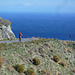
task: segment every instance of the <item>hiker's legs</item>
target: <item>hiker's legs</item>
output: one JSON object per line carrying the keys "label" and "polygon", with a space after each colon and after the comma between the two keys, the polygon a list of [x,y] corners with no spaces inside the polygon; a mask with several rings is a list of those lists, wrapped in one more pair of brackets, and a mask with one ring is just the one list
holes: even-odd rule
{"label": "hiker's legs", "polygon": [[19,37],[19,41],[21,41],[21,37]]}

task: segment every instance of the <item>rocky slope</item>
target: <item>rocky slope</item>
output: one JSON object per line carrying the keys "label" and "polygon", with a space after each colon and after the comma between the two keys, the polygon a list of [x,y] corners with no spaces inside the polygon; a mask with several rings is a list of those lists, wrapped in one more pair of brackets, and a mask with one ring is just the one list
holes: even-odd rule
{"label": "rocky slope", "polygon": [[17,42],[6,44],[8,43],[1,43],[0,46],[0,68],[1,66],[0,71],[0,75],[21,75],[19,74],[24,75],[75,75],[75,41],[64,41],[56,39],[52,39],[38,38],[38,39],[34,41],[24,42]]}
{"label": "rocky slope", "polygon": [[10,24],[11,26],[11,21],[10,23],[7,19],[5,20],[0,17],[0,40],[10,39],[14,39],[15,37],[14,33],[12,32],[11,28]]}

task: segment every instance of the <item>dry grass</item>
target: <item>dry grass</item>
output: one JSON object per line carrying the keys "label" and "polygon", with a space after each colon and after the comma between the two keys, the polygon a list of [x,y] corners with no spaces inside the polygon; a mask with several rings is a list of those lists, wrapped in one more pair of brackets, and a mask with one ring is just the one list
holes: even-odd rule
{"label": "dry grass", "polygon": [[47,70],[47,75],[51,75],[51,70],[49,70],[48,72]]}
{"label": "dry grass", "polygon": [[67,48],[64,47],[64,50],[67,51]]}
{"label": "dry grass", "polygon": [[63,43],[66,47],[67,45],[66,41],[65,40]]}
{"label": "dry grass", "polygon": [[7,65],[7,69],[10,71],[13,71],[13,67],[11,65]]}
{"label": "dry grass", "polygon": [[2,67],[3,63],[3,59],[4,58],[0,57],[0,67]]}

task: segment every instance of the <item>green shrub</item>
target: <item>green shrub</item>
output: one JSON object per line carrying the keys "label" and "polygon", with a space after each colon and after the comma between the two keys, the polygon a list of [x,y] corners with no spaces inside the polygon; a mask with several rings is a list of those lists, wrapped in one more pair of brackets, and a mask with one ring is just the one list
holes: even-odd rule
{"label": "green shrub", "polygon": [[40,60],[38,58],[34,58],[33,60],[33,64],[37,66],[40,65]]}
{"label": "green shrub", "polygon": [[35,73],[33,69],[27,69],[26,74],[27,75],[35,75]]}
{"label": "green shrub", "polygon": [[55,62],[59,62],[59,57],[58,56],[54,56],[53,58]]}
{"label": "green shrub", "polygon": [[18,64],[14,66],[15,68],[20,74],[24,72],[24,67],[21,65]]}

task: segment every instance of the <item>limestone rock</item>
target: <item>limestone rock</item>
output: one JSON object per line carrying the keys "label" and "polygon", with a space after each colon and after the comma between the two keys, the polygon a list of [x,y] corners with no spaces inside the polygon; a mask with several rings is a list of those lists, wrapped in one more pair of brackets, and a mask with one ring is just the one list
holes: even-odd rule
{"label": "limestone rock", "polygon": [[15,37],[14,33],[12,31],[10,25],[12,23],[7,20],[5,20],[0,17],[0,40],[9,39],[14,39]]}

